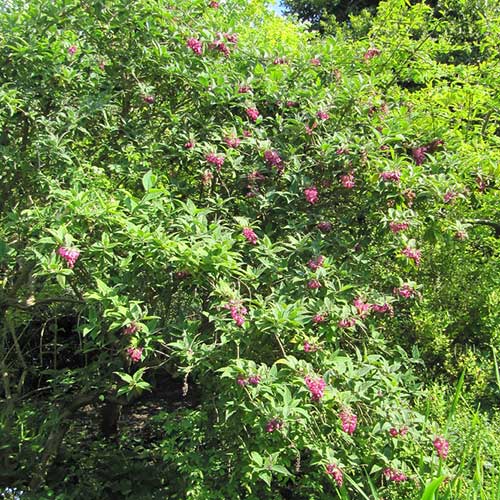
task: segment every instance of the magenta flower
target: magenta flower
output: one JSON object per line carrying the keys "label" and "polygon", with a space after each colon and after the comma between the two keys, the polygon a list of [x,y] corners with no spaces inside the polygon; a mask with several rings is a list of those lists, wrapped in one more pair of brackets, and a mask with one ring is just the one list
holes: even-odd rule
{"label": "magenta flower", "polygon": [[393,290],[394,294],[404,298],[410,298],[416,295],[416,292],[414,288],[407,284],[403,284],[403,285]]}
{"label": "magenta flower", "polygon": [[209,3],[209,7],[214,8],[218,8],[220,4],[219,3],[219,2],[215,0],[211,0]]}
{"label": "magenta flower", "polygon": [[298,102],[290,100],[289,100],[285,102],[286,107],[291,108],[296,107],[300,104]]}
{"label": "magenta flower", "polygon": [[283,161],[278,152],[277,152],[273,150],[266,150],[264,153],[264,159],[267,164],[271,166],[273,166],[277,168],[278,172],[282,172],[284,168]]}
{"label": "magenta flower", "polygon": [[193,141],[189,141],[185,143],[184,146],[185,149],[192,149],[195,145],[195,143]]}
{"label": "magenta flower", "polygon": [[252,229],[248,227],[245,227],[242,231],[243,235],[250,244],[255,245],[258,243],[258,237]]}
{"label": "magenta flower", "polygon": [[131,335],[139,331],[139,325],[137,325],[137,323],[133,321],[134,322],[129,323],[126,327],[123,328],[123,334],[127,335]]}
{"label": "magenta flower", "polygon": [[308,280],[307,287],[310,289],[317,289],[321,288],[322,285],[321,284],[317,279],[313,279],[309,281]]}
{"label": "magenta flower", "polygon": [[221,168],[224,163],[225,159],[226,158],[222,155],[217,155],[214,153],[209,153],[209,154],[205,156],[206,161],[216,166],[219,172]]}
{"label": "magenta flower", "polygon": [[315,186],[311,186],[305,189],[304,190],[304,195],[306,199],[306,201],[312,205],[318,202],[319,197],[317,188]]}
{"label": "magenta flower", "polygon": [[460,195],[456,192],[452,191],[447,191],[449,192],[446,192],[443,198],[444,203],[450,204]]}
{"label": "magenta flower", "polygon": [[355,180],[354,176],[352,172],[349,173],[341,176],[341,182],[344,188],[351,189],[355,187]]}
{"label": "magenta flower", "polygon": [[239,301],[232,300],[223,307],[229,310],[232,318],[235,323],[238,327],[242,327],[245,321],[245,317],[248,313],[248,311]]}
{"label": "magenta flower", "polygon": [[381,54],[381,50],[377,48],[369,48],[365,53],[363,57],[364,57],[365,61],[367,61]]}
{"label": "magenta flower", "polygon": [[315,57],[315,58],[310,59],[310,64],[314,66],[320,66],[321,64],[321,63],[320,59]]}
{"label": "magenta flower", "polygon": [[414,261],[417,268],[420,264],[421,260],[421,250],[410,248],[412,247],[405,247],[401,252],[403,255],[410,259]]}
{"label": "magenta flower", "polygon": [[284,64],[288,64],[286,57],[277,57],[273,60],[273,64],[277,65]]}
{"label": "magenta flower", "polygon": [[312,319],[312,323],[315,324],[320,324],[326,321],[327,317],[327,313],[319,313],[315,315],[314,315]]}
{"label": "magenta flower", "polygon": [[455,232],[454,237],[458,240],[463,241],[467,239],[467,233],[464,231],[460,230]]}
{"label": "magenta flower", "polygon": [[238,89],[238,93],[243,94],[251,92],[251,87],[246,85],[240,85]]}
{"label": "magenta flower", "polygon": [[392,316],[394,315],[394,311],[392,305],[387,303],[381,304],[383,305],[373,304],[371,306],[371,310],[372,310],[377,313],[383,314],[384,313],[389,313],[391,317]]}
{"label": "magenta flower", "polygon": [[233,148],[235,149],[240,145],[241,141],[242,140],[236,137],[226,137],[224,140],[226,144],[229,148]]}
{"label": "magenta flower", "polygon": [[319,401],[324,395],[324,390],[326,387],[326,382],[320,377],[316,379],[311,378],[310,376],[305,376],[304,380],[308,388],[311,393],[311,397],[313,401]]}
{"label": "magenta flower", "polygon": [[326,467],[326,473],[331,476],[335,481],[336,482],[338,487],[342,487],[343,481],[343,474],[341,469],[337,466],[333,464],[328,464]]}
{"label": "magenta flower", "polygon": [[323,233],[327,233],[331,231],[332,229],[332,225],[330,222],[326,221],[322,221],[318,223],[316,227]]}
{"label": "magenta flower", "polygon": [[246,385],[247,385],[248,381],[246,378],[240,375],[240,376],[237,377],[237,384],[243,387]]}
{"label": "magenta flower", "polygon": [[338,322],[338,326],[341,328],[350,328],[354,327],[357,321],[356,318],[344,318],[346,319],[342,319]]}
{"label": "magenta flower", "polygon": [[316,345],[312,344],[307,341],[305,341],[303,345],[304,352],[308,352],[307,353],[311,352],[315,352],[319,349],[318,348]]}
{"label": "magenta flower", "polygon": [[349,410],[344,410],[340,412],[339,417],[342,422],[342,427],[343,431],[351,435],[353,434],[356,428],[357,424],[357,416]]}
{"label": "magenta flower", "polygon": [[408,222],[402,222],[390,221],[389,226],[391,231],[396,234],[397,233],[408,229],[410,225]]}
{"label": "magenta flower", "polygon": [[260,382],[261,381],[261,377],[258,375],[253,375],[248,377],[248,383],[251,385],[257,386]]}
{"label": "magenta flower", "polygon": [[396,171],[387,171],[379,173],[379,176],[382,180],[387,181],[396,182],[396,183],[400,181],[401,173],[402,172]]}
{"label": "magenta flower", "polygon": [[389,430],[389,434],[393,437],[397,437],[399,434],[399,430],[393,427]]}
{"label": "magenta flower", "polygon": [[395,469],[390,468],[386,468],[383,472],[384,477],[385,476],[386,480],[394,482],[399,482],[406,481],[408,478],[405,474]]}
{"label": "magenta flower", "polygon": [[155,100],[154,96],[152,95],[146,95],[143,97],[143,101],[147,104],[153,104]]}
{"label": "magenta flower", "polygon": [[142,358],[143,348],[139,348],[129,347],[126,351],[130,359],[133,363],[135,363],[139,362]]}
{"label": "magenta flower", "polygon": [[80,255],[80,253],[78,250],[65,247],[62,246],[58,248],[57,253],[67,262],[69,269],[73,269],[74,266]]}
{"label": "magenta flower", "polygon": [[422,165],[426,158],[426,153],[433,153],[439,146],[443,144],[444,141],[441,139],[439,139],[425,145],[418,147],[412,149],[412,155],[414,160],[417,165]]}
{"label": "magenta flower", "polygon": [[315,271],[321,267],[322,267],[325,259],[324,256],[320,255],[318,256],[313,258],[308,261],[308,266],[311,270]]}
{"label": "magenta flower", "polygon": [[433,444],[436,451],[440,459],[444,460],[447,458],[449,450],[449,442],[444,438],[440,436],[439,436],[434,439]]}
{"label": "magenta flower", "polygon": [[247,116],[251,119],[250,120],[254,122],[259,118],[260,114],[257,108],[247,108],[246,111]]}
{"label": "magenta flower", "polygon": [[75,45],[71,45],[68,49],[68,53],[71,55],[74,55],[77,51],[77,47]]}
{"label": "magenta flower", "polygon": [[372,307],[373,306],[369,303],[364,302],[364,300],[359,297],[358,297],[354,299],[353,304],[355,306],[360,317],[364,317],[368,315]]}
{"label": "magenta flower", "polygon": [[317,118],[321,120],[328,120],[330,116],[329,115],[329,114],[321,110],[316,113]]}
{"label": "magenta flower", "polygon": [[276,430],[280,430],[282,429],[284,424],[282,420],[274,418],[267,422],[266,427],[266,432],[273,432]]}
{"label": "magenta flower", "polygon": [[225,57],[229,57],[230,53],[230,50],[222,40],[218,39],[216,40],[215,40],[209,44],[209,48],[213,50],[216,50],[224,54]]}
{"label": "magenta flower", "polygon": [[187,47],[191,49],[195,54],[200,55],[202,54],[202,43],[197,39],[192,37],[187,39]]}

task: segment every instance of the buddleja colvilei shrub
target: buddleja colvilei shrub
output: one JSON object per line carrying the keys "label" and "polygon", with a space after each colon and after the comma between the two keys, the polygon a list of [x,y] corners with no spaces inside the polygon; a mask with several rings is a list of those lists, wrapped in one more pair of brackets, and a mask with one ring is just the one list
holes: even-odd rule
{"label": "buddleja colvilei shrub", "polygon": [[[425,397],[413,366],[420,363],[416,351],[410,358],[398,344],[406,313],[422,296],[420,276],[432,269],[428,231],[435,220],[449,229],[455,222],[446,209],[465,195],[453,189],[462,171],[447,175],[449,166],[460,161],[461,143],[448,141],[430,122],[425,107],[413,108],[403,91],[386,83],[383,46],[310,41],[311,35],[267,13],[262,2],[183,2],[16,2],[2,14],[1,56],[7,68],[2,78],[3,182],[2,251],[4,345],[12,346],[5,359],[4,393],[11,403],[25,390],[16,376],[49,368],[54,400],[115,401],[151,388],[153,374],[166,370],[183,380],[185,393],[195,384],[202,396],[199,409],[184,412],[189,425],[166,424],[171,433],[164,444],[172,498],[274,498],[294,494],[303,498],[368,497],[375,489],[395,498],[410,498],[439,470],[451,475],[456,460],[453,437],[411,408],[416,397]],[[32,357],[34,346],[44,346],[44,324],[54,324],[50,357]],[[49,465],[55,439],[48,438],[42,464]],[[71,318],[67,333],[61,339],[56,321]],[[70,402],[59,418],[68,419],[79,406]],[[31,483],[36,488],[44,478],[42,469]],[[204,439],[189,446],[190,433]],[[75,354],[66,365],[63,357]]]}

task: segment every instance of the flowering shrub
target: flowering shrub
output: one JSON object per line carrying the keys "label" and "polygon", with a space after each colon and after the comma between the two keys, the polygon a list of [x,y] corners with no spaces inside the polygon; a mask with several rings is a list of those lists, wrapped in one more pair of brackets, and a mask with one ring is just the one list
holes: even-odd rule
{"label": "flowering shrub", "polygon": [[[315,41],[301,28],[266,13],[261,2],[182,0],[160,4],[143,1],[113,2],[99,13],[85,4],[35,1],[0,11],[2,60],[6,69],[1,79],[2,207],[0,237],[1,317],[7,348],[3,394],[46,390],[66,429],[81,406],[124,405],[145,390],[155,390],[155,377],[165,372],[181,382],[183,399],[191,391],[201,394],[195,407],[166,412],[164,425],[179,428],[157,445],[172,482],[167,493],[185,498],[330,498],[333,494],[369,496],[375,485],[386,498],[409,498],[438,473],[455,474],[460,460],[444,438],[431,438],[448,430],[414,403],[425,399],[427,371],[416,347],[423,345],[426,356],[434,349],[430,301],[440,302],[432,287],[446,287],[460,266],[446,268],[446,251],[466,263],[485,239],[492,250],[494,225],[469,223],[470,219],[490,220],[498,152],[483,144],[487,98],[480,97],[483,122],[457,120],[456,131],[436,113],[435,122],[429,122],[429,104],[398,85],[382,38],[370,49],[367,42]],[[57,450],[50,449],[52,429],[42,424],[36,449],[48,450],[28,478],[33,491],[41,488]],[[39,38],[40,20],[47,20],[47,39]],[[468,147],[464,133],[478,141]],[[456,238],[466,228],[471,239]],[[496,294],[487,295],[494,311]],[[494,265],[484,264],[494,277]]]}

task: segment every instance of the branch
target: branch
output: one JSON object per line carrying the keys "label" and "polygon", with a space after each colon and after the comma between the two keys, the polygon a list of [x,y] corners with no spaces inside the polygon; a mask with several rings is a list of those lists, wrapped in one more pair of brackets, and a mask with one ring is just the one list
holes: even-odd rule
{"label": "branch", "polygon": [[49,297],[51,298],[42,299],[38,301],[34,301],[33,303],[24,303],[18,302],[13,299],[4,299],[3,303],[10,307],[17,308],[23,310],[29,310],[35,307],[53,303],[66,302],[76,304],[82,304],[86,303],[82,300],[76,299],[69,297]]}

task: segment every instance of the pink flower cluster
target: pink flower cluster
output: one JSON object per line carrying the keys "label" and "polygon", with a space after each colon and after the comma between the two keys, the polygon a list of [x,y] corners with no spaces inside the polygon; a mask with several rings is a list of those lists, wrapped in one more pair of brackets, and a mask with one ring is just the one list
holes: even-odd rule
{"label": "pink flower cluster", "polygon": [[356,428],[357,424],[357,416],[349,410],[342,410],[339,415],[340,420],[341,419],[343,431],[351,435],[353,434]]}
{"label": "pink flower cluster", "polygon": [[349,328],[354,327],[357,321],[356,318],[350,317],[352,318],[348,318],[342,319],[338,322],[338,326],[341,328]]}
{"label": "pink flower cluster", "polygon": [[434,439],[433,444],[439,457],[444,460],[447,458],[449,450],[449,442],[444,438],[440,436],[439,436]]}
{"label": "pink flower cluster", "polygon": [[373,306],[369,303],[365,302],[361,297],[356,297],[353,302],[353,304],[356,308],[358,313],[361,318],[366,317],[369,313],[372,307]]}
{"label": "pink flower cluster", "polygon": [[241,139],[238,138],[233,136],[228,136],[230,137],[226,137],[224,140],[227,146],[230,148],[236,149],[241,143]]}
{"label": "pink flower cluster", "polygon": [[260,382],[261,378],[259,375],[252,375],[248,377],[239,376],[237,379],[237,382],[239,386],[252,385],[257,386]]}
{"label": "pink flower cluster", "polygon": [[383,472],[384,477],[385,476],[386,480],[396,482],[402,482],[408,480],[408,477],[402,472],[392,468],[386,468]]}
{"label": "pink flower cluster", "polygon": [[421,250],[410,248],[412,247],[405,247],[401,252],[403,255],[410,259],[414,261],[417,268],[420,264],[421,260]]}
{"label": "pink flower cluster", "polygon": [[324,111],[320,110],[316,113],[317,118],[321,120],[328,120],[330,117],[328,113]]}
{"label": "pink flower cluster", "polygon": [[266,427],[266,432],[270,433],[276,431],[274,430],[278,430],[278,431],[282,429],[284,425],[283,421],[279,419],[274,418],[267,422]]}
{"label": "pink flower cluster", "polygon": [[214,153],[210,153],[205,156],[206,161],[216,166],[219,172],[224,163],[225,159],[226,158],[222,155],[217,155]]}
{"label": "pink flower cluster", "polygon": [[241,94],[243,94],[251,92],[251,87],[247,85],[240,85],[238,89],[238,93]]}
{"label": "pink flower cluster", "polygon": [[304,352],[315,352],[319,349],[318,348],[316,345],[312,344],[307,341],[305,341],[303,345]]}
{"label": "pink flower cluster", "polygon": [[67,262],[69,269],[73,269],[74,266],[80,255],[80,253],[78,250],[65,247],[62,246],[58,248],[57,253],[59,255]]}
{"label": "pink flower cluster", "polygon": [[209,3],[209,7],[214,8],[218,8],[219,6],[219,2],[215,0],[211,0]]}
{"label": "pink flower cluster", "polygon": [[318,202],[319,198],[318,191],[316,187],[315,186],[311,186],[305,189],[304,190],[304,195],[306,199],[307,202],[313,205],[314,204]]}
{"label": "pink flower cluster", "polygon": [[393,233],[397,233],[408,229],[409,227],[409,223],[407,222],[401,222],[391,221],[389,224],[390,229]]}
{"label": "pink flower cluster", "polygon": [[139,326],[136,322],[132,321],[132,322],[127,325],[127,326],[123,328],[123,334],[127,335],[131,335],[139,331]]}
{"label": "pink flower cluster", "polygon": [[314,66],[320,66],[321,64],[321,63],[320,59],[315,57],[315,58],[310,59],[310,64],[312,64]]}
{"label": "pink flower cluster", "polygon": [[435,140],[428,144],[412,149],[412,155],[414,160],[417,165],[422,165],[426,158],[426,153],[433,153],[439,146],[443,144],[444,140],[438,139],[440,140]]}
{"label": "pink flower cluster", "polygon": [[398,429],[393,427],[389,430],[389,434],[393,437],[401,436],[403,437],[407,434],[409,429],[408,428],[407,426],[403,426],[403,427],[398,430]]}
{"label": "pink flower cluster", "polygon": [[332,476],[336,483],[339,488],[342,486],[343,482],[343,474],[341,469],[336,465],[332,464],[328,464],[326,467],[326,472],[327,474]]}
{"label": "pink flower cluster", "polygon": [[223,306],[230,311],[232,319],[233,319],[235,323],[238,327],[242,327],[245,321],[245,317],[248,313],[248,310],[240,303],[232,299],[229,303]]}
{"label": "pink flower cluster", "polygon": [[401,286],[393,289],[394,294],[400,296],[404,298],[410,298],[416,295],[416,293],[415,289],[408,284],[404,284]]}
{"label": "pink flower cluster", "polygon": [[243,235],[250,244],[255,245],[258,243],[258,237],[255,232],[251,228],[247,227],[243,229],[242,233]]}
{"label": "pink flower cluster", "polygon": [[460,194],[454,191],[449,191],[445,193],[443,199],[444,203],[451,204],[459,195]]}
{"label": "pink flower cluster", "polygon": [[284,169],[283,161],[278,152],[277,152],[273,150],[266,150],[264,153],[264,159],[265,161],[268,165],[276,167],[279,173],[281,173]]}
{"label": "pink flower cluster", "polygon": [[260,114],[260,113],[257,108],[248,108],[245,110],[247,115],[250,120],[254,122],[259,118]]}
{"label": "pink flower cluster", "polygon": [[371,310],[377,313],[383,314],[384,313],[389,313],[390,317],[394,315],[394,310],[391,304],[385,303],[380,305],[378,304],[371,304]]}
{"label": "pink flower cluster", "polygon": [[367,61],[381,54],[381,50],[377,48],[369,48],[365,53],[363,57],[364,57],[365,61]]}
{"label": "pink flower cluster", "polygon": [[143,101],[147,104],[153,104],[155,100],[155,99],[153,95],[147,95],[143,96]]}
{"label": "pink flower cluster", "polygon": [[131,361],[135,363],[139,362],[142,358],[143,348],[139,348],[129,347],[126,351]]}
{"label": "pink flower cluster", "polygon": [[319,314],[314,315],[312,319],[312,322],[315,324],[319,324],[325,322],[327,318],[327,313],[317,313]]}
{"label": "pink flower cluster", "polygon": [[330,222],[326,221],[322,221],[318,223],[316,227],[323,233],[327,233],[331,231],[332,229],[332,225]]}
{"label": "pink flower cluster", "polygon": [[379,173],[379,177],[383,180],[385,181],[398,182],[400,181],[401,173],[402,172],[395,170],[397,171],[387,171]]}
{"label": "pink flower cluster", "polygon": [[193,141],[189,141],[185,143],[184,146],[185,149],[192,149],[195,145],[195,143]]}
{"label": "pink flower cluster", "polygon": [[318,256],[313,258],[308,261],[308,266],[311,270],[315,271],[321,267],[322,267],[325,259],[324,256],[320,255]]}
{"label": "pink flower cluster", "polygon": [[284,64],[288,64],[288,61],[286,57],[277,57],[273,60],[273,64],[277,65]]}
{"label": "pink flower cluster", "polygon": [[68,48],[68,52],[70,55],[74,55],[77,51],[77,47],[74,45],[73,45]]}
{"label": "pink flower cluster", "polygon": [[310,289],[317,289],[321,288],[322,285],[321,284],[317,279],[313,279],[309,281],[308,280],[307,287]]}
{"label": "pink flower cluster", "polygon": [[227,46],[222,40],[218,39],[215,40],[209,44],[209,48],[220,52],[226,57],[229,57],[230,53],[230,49]]}
{"label": "pink flower cluster", "polygon": [[349,174],[345,174],[341,176],[341,180],[342,186],[346,188],[347,189],[351,189],[355,187],[355,180],[354,176],[352,172],[347,173]]}
{"label": "pink flower cluster", "polygon": [[192,37],[187,39],[187,47],[191,49],[195,54],[200,55],[202,54],[202,43],[197,39]]}
{"label": "pink flower cluster", "polygon": [[326,387],[326,382],[321,377],[314,379],[309,376],[305,376],[304,380],[308,388],[311,393],[311,397],[313,401],[319,401],[324,395],[324,391]]}

